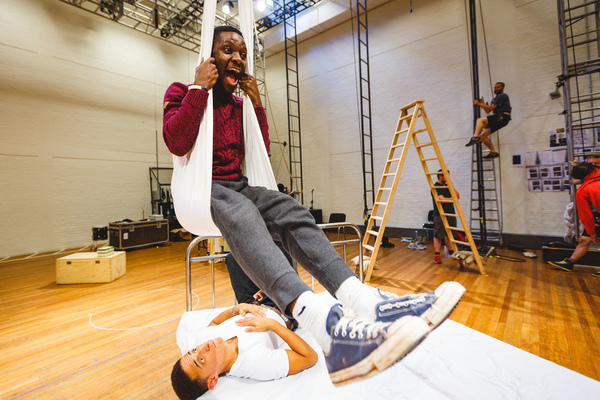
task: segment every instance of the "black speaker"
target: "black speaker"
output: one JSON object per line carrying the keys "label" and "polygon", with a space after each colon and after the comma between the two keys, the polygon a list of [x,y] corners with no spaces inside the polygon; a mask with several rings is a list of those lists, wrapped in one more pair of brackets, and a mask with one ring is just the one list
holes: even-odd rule
{"label": "black speaker", "polygon": [[92,227],[92,236],[94,241],[105,240],[109,239],[108,238],[108,227],[106,226],[100,226],[96,227]]}

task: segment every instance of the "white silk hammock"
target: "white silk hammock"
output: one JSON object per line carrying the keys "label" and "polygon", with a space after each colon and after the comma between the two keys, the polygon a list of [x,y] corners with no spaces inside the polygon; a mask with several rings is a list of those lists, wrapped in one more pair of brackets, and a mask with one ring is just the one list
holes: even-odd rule
{"label": "white silk hammock", "polygon": [[[222,236],[211,217],[210,208],[212,174],[213,128],[213,95],[210,89],[206,111],[200,124],[198,137],[192,149],[185,157],[173,156],[173,173],[171,185],[176,216],[184,229],[198,236]],[[243,111],[243,124],[245,155],[242,165],[244,175],[248,177],[251,186],[263,186],[272,190],[277,190],[277,186],[252,103],[248,96],[244,94]],[[252,0],[239,0],[239,17],[242,33],[247,45],[247,72],[253,75],[254,47],[254,21]],[[211,56],[216,6],[216,0],[205,0],[202,22],[201,43],[198,65]]]}

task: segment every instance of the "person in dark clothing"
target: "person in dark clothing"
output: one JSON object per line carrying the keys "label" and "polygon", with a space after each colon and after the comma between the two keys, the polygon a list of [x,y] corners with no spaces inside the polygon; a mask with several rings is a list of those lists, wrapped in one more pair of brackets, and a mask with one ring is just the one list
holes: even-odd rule
{"label": "person in dark clothing", "polygon": [[474,100],[473,104],[482,108],[487,113],[494,113],[486,117],[478,118],[476,122],[476,128],[473,136],[466,145],[468,147],[481,142],[491,151],[483,158],[492,159],[500,156],[494,147],[492,142],[487,136],[506,126],[511,119],[511,111],[512,109],[508,95],[504,92],[505,84],[502,82],[497,82],[494,87],[495,97],[489,105],[484,102],[483,98]]}
{"label": "person in dark clothing", "polygon": [[[434,198],[433,200],[434,236],[433,241],[435,254],[434,257],[434,263],[441,264],[441,258],[442,240],[445,240],[449,255],[453,254],[447,234],[441,217]],[[448,200],[452,198],[449,188],[440,188],[436,190],[439,201],[440,200]],[[450,203],[443,203],[442,205],[444,213],[451,214],[456,214],[454,204]],[[447,184],[443,174],[437,174],[438,180],[434,184],[435,187],[446,186]],[[448,224],[453,227],[457,227],[457,222],[456,217],[448,216],[447,217]],[[458,192],[456,192],[458,198],[460,197]],[[442,172],[441,168],[438,172]]]}
{"label": "person in dark clothing", "polygon": [[[238,303],[253,303],[255,300],[262,304],[272,307],[277,307],[273,300],[263,293],[259,295],[260,299],[257,299],[257,295],[261,290],[248,276],[240,265],[236,260],[232,253],[228,253],[225,259],[225,263],[229,274],[232,287]],[[297,270],[295,264],[290,256],[283,248],[279,242],[274,242],[280,250],[281,250],[291,266]]]}

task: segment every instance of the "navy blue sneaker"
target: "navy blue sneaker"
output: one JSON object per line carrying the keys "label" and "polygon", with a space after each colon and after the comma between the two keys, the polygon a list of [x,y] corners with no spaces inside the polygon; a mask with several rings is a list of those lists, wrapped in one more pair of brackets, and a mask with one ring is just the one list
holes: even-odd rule
{"label": "navy blue sneaker", "polygon": [[376,321],[383,322],[393,322],[405,316],[416,316],[421,318],[427,322],[432,330],[446,320],[461,300],[466,290],[459,282],[445,282],[432,292],[419,294],[412,294],[399,297],[396,295],[378,290],[384,301],[378,304],[376,308]]}
{"label": "navy blue sneaker", "polygon": [[470,140],[465,146],[468,147],[472,146],[480,142],[481,142],[481,138],[477,136],[473,136]]}
{"label": "navy blue sneaker", "polygon": [[411,316],[407,316],[392,323],[373,322],[357,316],[344,316],[341,306],[337,305],[331,309],[326,326],[332,340],[330,350],[325,356],[330,378],[333,384],[337,386],[366,378],[384,370],[404,357],[422,341],[430,331],[429,325],[420,318]]}

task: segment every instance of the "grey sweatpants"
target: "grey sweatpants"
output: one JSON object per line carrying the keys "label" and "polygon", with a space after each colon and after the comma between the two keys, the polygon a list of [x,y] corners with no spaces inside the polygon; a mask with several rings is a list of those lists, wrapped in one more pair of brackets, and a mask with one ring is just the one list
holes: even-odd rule
{"label": "grey sweatpants", "polygon": [[211,202],[211,211],[213,220],[227,242],[235,258],[249,277],[277,304],[280,309],[288,314],[287,306],[301,294],[310,289],[300,278],[273,240],[279,240],[284,248],[293,258],[334,296],[340,285],[348,278],[355,275],[332,246],[324,233],[316,224],[308,209],[286,194],[260,187],[249,186],[245,177],[236,182],[214,180],[212,185]]}

